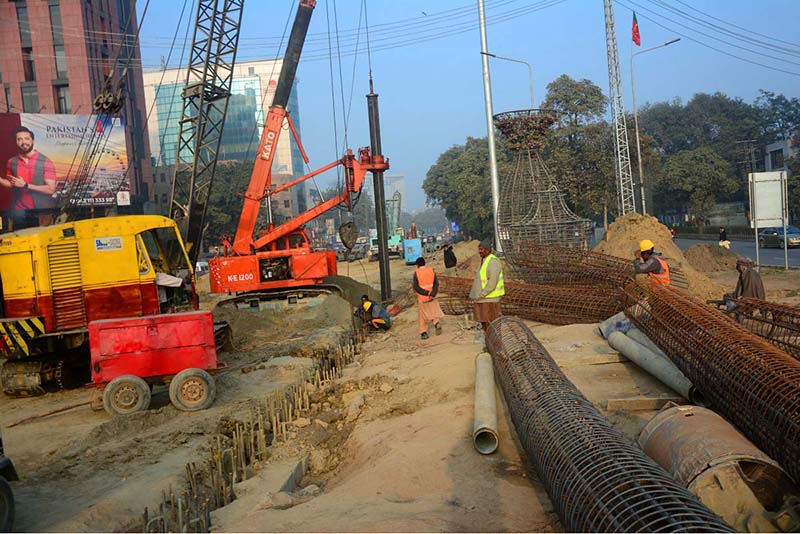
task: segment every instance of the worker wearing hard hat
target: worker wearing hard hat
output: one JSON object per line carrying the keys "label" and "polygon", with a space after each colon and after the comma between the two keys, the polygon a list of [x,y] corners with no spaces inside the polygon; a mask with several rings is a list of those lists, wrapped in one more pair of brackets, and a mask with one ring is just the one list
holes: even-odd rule
{"label": "worker wearing hard hat", "polygon": [[656,254],[654,250],[655,246],[651,240],[645,239],[640,242],[638,256],[634,261],[634,270],[636,274],[646,274],[655,282],[659,284],[666,285],[670,284],[670,272],[668,264],[661,256],[661,254]]}
{"label": "worker wearing hard hat", "polygon": [[362,295],[361,300],[360,315],[364,322],[365,326],[369,327],[371,331],[389,330],[392,324],[390,315],[384,307],[377,303],[369,299],[368,295]]}

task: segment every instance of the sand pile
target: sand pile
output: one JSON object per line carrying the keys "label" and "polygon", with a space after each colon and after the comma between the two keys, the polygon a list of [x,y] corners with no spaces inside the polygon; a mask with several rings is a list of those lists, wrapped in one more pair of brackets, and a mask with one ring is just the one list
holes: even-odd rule
{"label": "sand pile", "polygon": [[717,299],[724,293],[723,289],[693,267],[673,241],[670,231],[654,217],[635,214],[629,214],[615,220],[609,227],[606,236],[593,250],[597,252],[633,261],[640,240],[649,239],[654,242],[656,252],[660,252],[669,263],[671,267],[679,269],[685,276],[689,285],[689,290],[702,300]]}
{"label": "sand pile", "polygon": [[740,256],[732,250],[712,244],[698,244],[687,249],[684,254],[687,261],[697,270],[703,272],[718,272],[734,270],[736,267],[736,263]]}

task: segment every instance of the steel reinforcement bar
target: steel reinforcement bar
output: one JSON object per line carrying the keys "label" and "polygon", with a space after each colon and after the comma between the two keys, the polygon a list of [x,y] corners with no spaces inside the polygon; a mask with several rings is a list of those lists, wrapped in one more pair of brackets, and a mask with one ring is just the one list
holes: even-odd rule
{"label": "steel reinforcement bar", "polygon": [[719,413],[733,423],[764,452],[777,461],[795,481],[800,481],[800,362],[728,317],[673,288],[642,281],[626,286],[626,315],[664,351]]}
{"label": "steel reinforcement bar", "polygon": [[591,251],[556,245],[545,245],[520,239],[510,250],[504,249],[506,260],[510,268],[510,273],[514,278],[527,283],[540,284],[556,284],[562,286],[601,287],[613,289],[621,288],[634,279],[634,273],[631,261]]}
{"label": "steel reinforcement bar", "polygon": [[728,532],[733,531],[620,432],[590,403],[568,379],[545,349],[519,318],[499,317],[488,329],[487,346],[492,355],[496,373],[514,425],[531,466],[542,480],[566,532]]}
{"label": "steel reinforcement bar", "polygon": [[[502,300],[502,309],[504,314],[517,316],[536,321],[557,325],[580,323],[596,323],[604,320],[622,310],[622,296],[619,291],[600,288],[562,288],[553,286],[506,282],[505,287],[506,293]],[[439,276],[441,297],[440,302],[445,313],[452,315],[460,315],[471,310],[469,295],[472,283],[471,279],[446,276]]]}
{"label": "steel reinforcement bar", "polygon": [[744,298],[736,301],[736,306],[731,315],[735,320],[752,332],[764,338],[785,351],[796,359],[800,361],[800,308],[766,301],[753,298]]}

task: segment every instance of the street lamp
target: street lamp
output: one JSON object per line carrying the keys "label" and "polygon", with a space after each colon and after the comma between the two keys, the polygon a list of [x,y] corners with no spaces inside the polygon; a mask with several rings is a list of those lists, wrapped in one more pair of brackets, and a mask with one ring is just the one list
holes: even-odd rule
{"label": "street lamp", "polygon": [[633,48],[631,48],[631,55],[630,64],[631,76],[632,96],[636,138],[637,156],[640,184],[642,208],[642,214],[646,215],[646,206],[644,182],[642,161],[641,157],[640,140],[634,83],[634,79],[633,58],[638,55],[668,46],[681,40],[679,37],[663,44],[633,53]]}
{"label": "street lamp", "polygon": [[532,68],[530,64],[526,61],[516,59],[502,56],[486,52],[481,52],[481,54],[494,58],[508,61],[518,63],[524,64],[527,66],[529,75],[530,97],[531,101],[531,109],[535,109],[534,98],[534,94],[532,72]]}

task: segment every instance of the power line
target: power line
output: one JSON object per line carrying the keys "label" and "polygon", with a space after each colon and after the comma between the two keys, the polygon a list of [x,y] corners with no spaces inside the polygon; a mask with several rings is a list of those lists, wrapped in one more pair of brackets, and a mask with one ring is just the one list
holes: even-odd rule
{"label": "power line", "polygon": [[[777,47],[749,37],[741,35],[711,23],[704,21],[676,8],[670,6],[661,0],[650,0],[650,3],[654,4],[694,23],[723,34],[745,43],[752,44],[761,48],[789,55],[800,57],[800,52],[795,52],[781,47]],[[716,37],[712,35],[707,36],[734,47],[754,53],[761,53],[772,59],[798,65],[799,63],[780,57],[778,57],[732,43]],[[693,31],[698,31],[693,28],[684,25],[667,17],[663,17]]]}
{"label": "power line", "polygon": [[773,36],[763,34],[755,31],[749,28],[746,28],[726,21],[704,12],[680,0],[675,0],[679,3],[709,18],[730,26],[747,32],[751,34],[756,35],[789,45],[796,48],[800,49],[800,44],[779,39]]}
{"label": "power line", "polygon": [[[651,22],[664,29],[695,43],[725,55],[739,60],[775,71],[791,75],[800,77],[800,72],[791,71],[763,63],[731,53],[706,43],[659,22],[654,18],[648,16],[640,12],[637,12],[638,16]],[[635,9],[621,0],[616,0],[619,4],[633,12]],[[627,0],[634,4],[631,0]]]}

